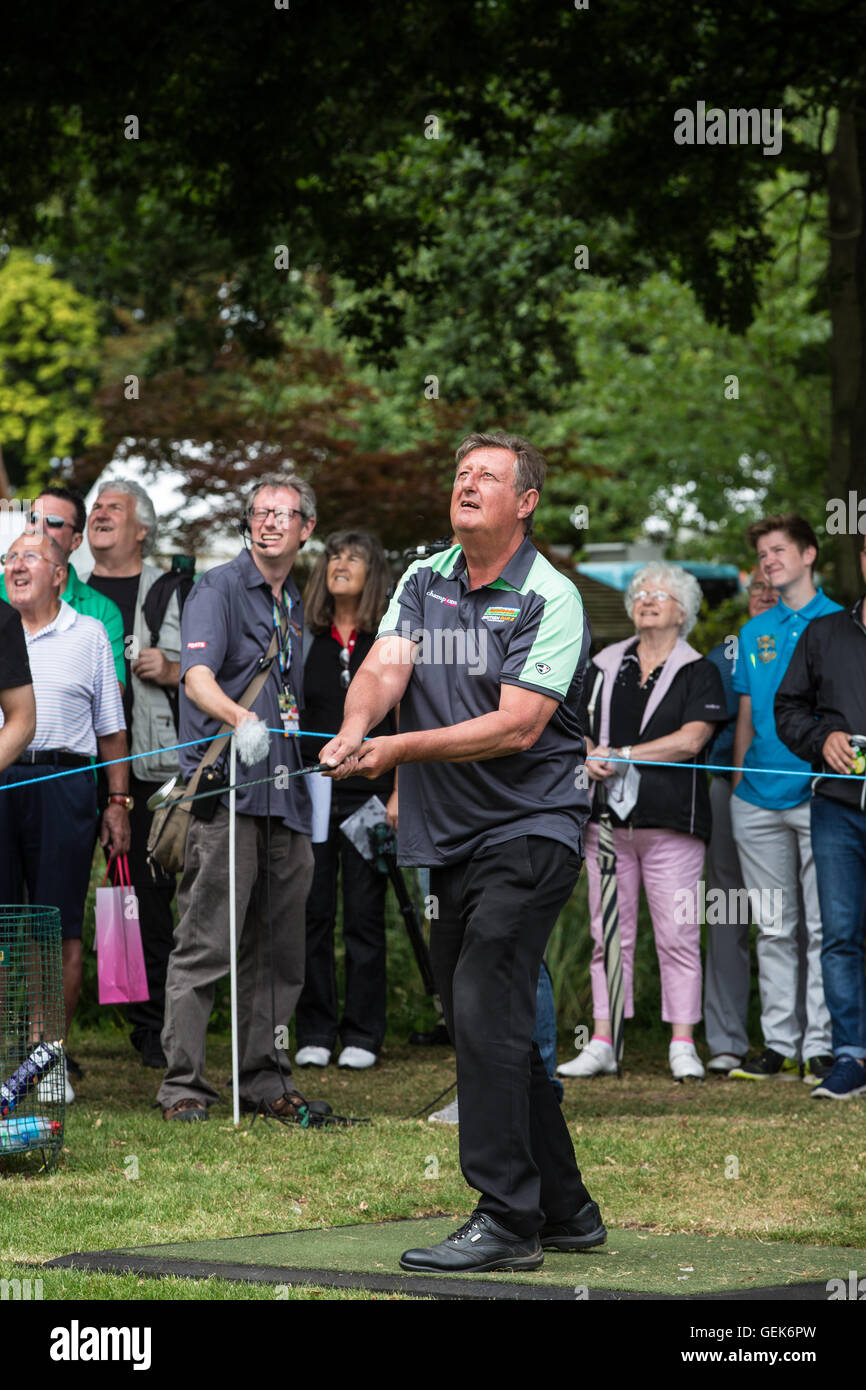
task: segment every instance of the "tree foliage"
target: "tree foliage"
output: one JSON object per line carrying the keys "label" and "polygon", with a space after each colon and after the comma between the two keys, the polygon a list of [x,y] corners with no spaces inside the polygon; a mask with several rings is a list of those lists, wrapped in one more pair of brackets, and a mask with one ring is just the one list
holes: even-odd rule
{"label": "tree foliage", "polygon": [[54,274],[51,266],[21,251],[11,251],[0,263],[0,440],[9,477],[14,483],[37,482],[50,475],[51,460],[79,454],[100,439],[100,417],[92,402],[102,360],[103,323],[100,308]]}

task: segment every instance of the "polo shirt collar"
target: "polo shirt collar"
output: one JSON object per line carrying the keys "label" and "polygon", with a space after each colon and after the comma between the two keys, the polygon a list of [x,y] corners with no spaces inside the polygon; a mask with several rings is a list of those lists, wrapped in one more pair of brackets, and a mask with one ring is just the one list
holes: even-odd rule
{"label": "polo shirt collar", "polygon": [[[519,591],[526,579],[538,553],[528,534],[519,547],[509,559],[498,578],[491,581],[483,587],[508,587]],[[467,568],[465,553],[461,547],[452,567],[449,578],[453,579],[463,575]]]}
{"label": "polo shirt collar", "polygon": [[779,622],[788,622],[797,618],[809,620],[813,617],[822,615],[826,603],[826,599],[822,589],[818,588],[814,597],[804,606],[797,610],[792,610],[786,606],[782,600],[778,599]]}
{"label": "polo shirt collar", "polygon": [[68,603],[61,599],[59,612],[56,618],[35,633],[27,635],[29,641],[35,641],[53,632],[63,632],[69,629],[76,621],[76,612]]}
{"label": "polo shirt collar", "polygon": [[[245,549],[239,553],[237,558],[242,580],[248,589],[264,586],[270,595],[270,584],[255,564],[250,551]],[[299,592],[290,573],[284,582],[283,588],[292,598],[293,603],[299,600]]]}

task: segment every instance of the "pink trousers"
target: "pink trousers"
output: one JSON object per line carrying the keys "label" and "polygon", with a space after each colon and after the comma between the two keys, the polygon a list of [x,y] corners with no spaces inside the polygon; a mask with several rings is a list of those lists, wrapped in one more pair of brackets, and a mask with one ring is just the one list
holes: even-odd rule
{"label": "pink trousers", "polygon": [[[644,886],[652,922],[661,975],[662,1019],[667,1022],[694,1023],[700,1020],[702,984],[699,911],[695,911],[706,846],[699,838],[674,831],[630,828],[613,830],[626,1018],[633,1017],[633,978],[640,884]],[[589,823],[585,831],[591,926],[594,948],[590,969],[595,1018],[610,1018],[602,942],[601,881],[597,860],[598,826]]]}

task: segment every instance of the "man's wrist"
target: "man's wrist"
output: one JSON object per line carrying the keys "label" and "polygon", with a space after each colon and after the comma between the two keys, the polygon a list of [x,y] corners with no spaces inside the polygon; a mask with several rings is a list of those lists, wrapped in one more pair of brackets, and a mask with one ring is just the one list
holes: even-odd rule
{"label": "man's wrist", "polygon": [[121,806],[128,812],[132,810],[134,805],[134,800],[129,794],[124,792],[113,791],[108,794],[108,805],[116,805]]}

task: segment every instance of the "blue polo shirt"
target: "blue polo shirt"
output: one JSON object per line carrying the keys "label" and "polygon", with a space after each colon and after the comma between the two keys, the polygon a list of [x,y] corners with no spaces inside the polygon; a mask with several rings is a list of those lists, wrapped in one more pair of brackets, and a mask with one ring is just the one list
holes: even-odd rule
{"label": "blue polo shirt", "polygon": [[558,705],[532,749],[478,761],[407,763],[399,769],[400,819],[398,837],[399,857],[402,865],[443,866],[466,860],[478,850],[526,835],[557,839],[579,854],[590,800],[580,777],[586,750],[578,712],[591,639],[577,588],[537,551],[527,536],[496,579],[470,591],[465,557],[459,545],[412,564],[403,576],[379,628],[378,637],[396,633],[414,643],[413,672],[400,706],[400,733],[450,726],[499,709],[502,684],[510,684],[549,695]]}
{"label": "blue polo shirt", "polygon": [[[808,763],[796,757],[777,735],[774,714],[774,699],[801,635],[811,620],[840,610],[840,605],[831,600],[819,589],[813,599],[798,611],[791,610],[780,600],[772,609],[749,620],[739,634],[738,656],[733,674],[733,687],[737,694],[751,697],[755,736],[745,755],[743,777],[734,794],[754,805],[770,809],[787,809],[798,805],[810,796],[811,767]],[[777,775],[756,770],[761,768],[799,771],[803,776]]]}

